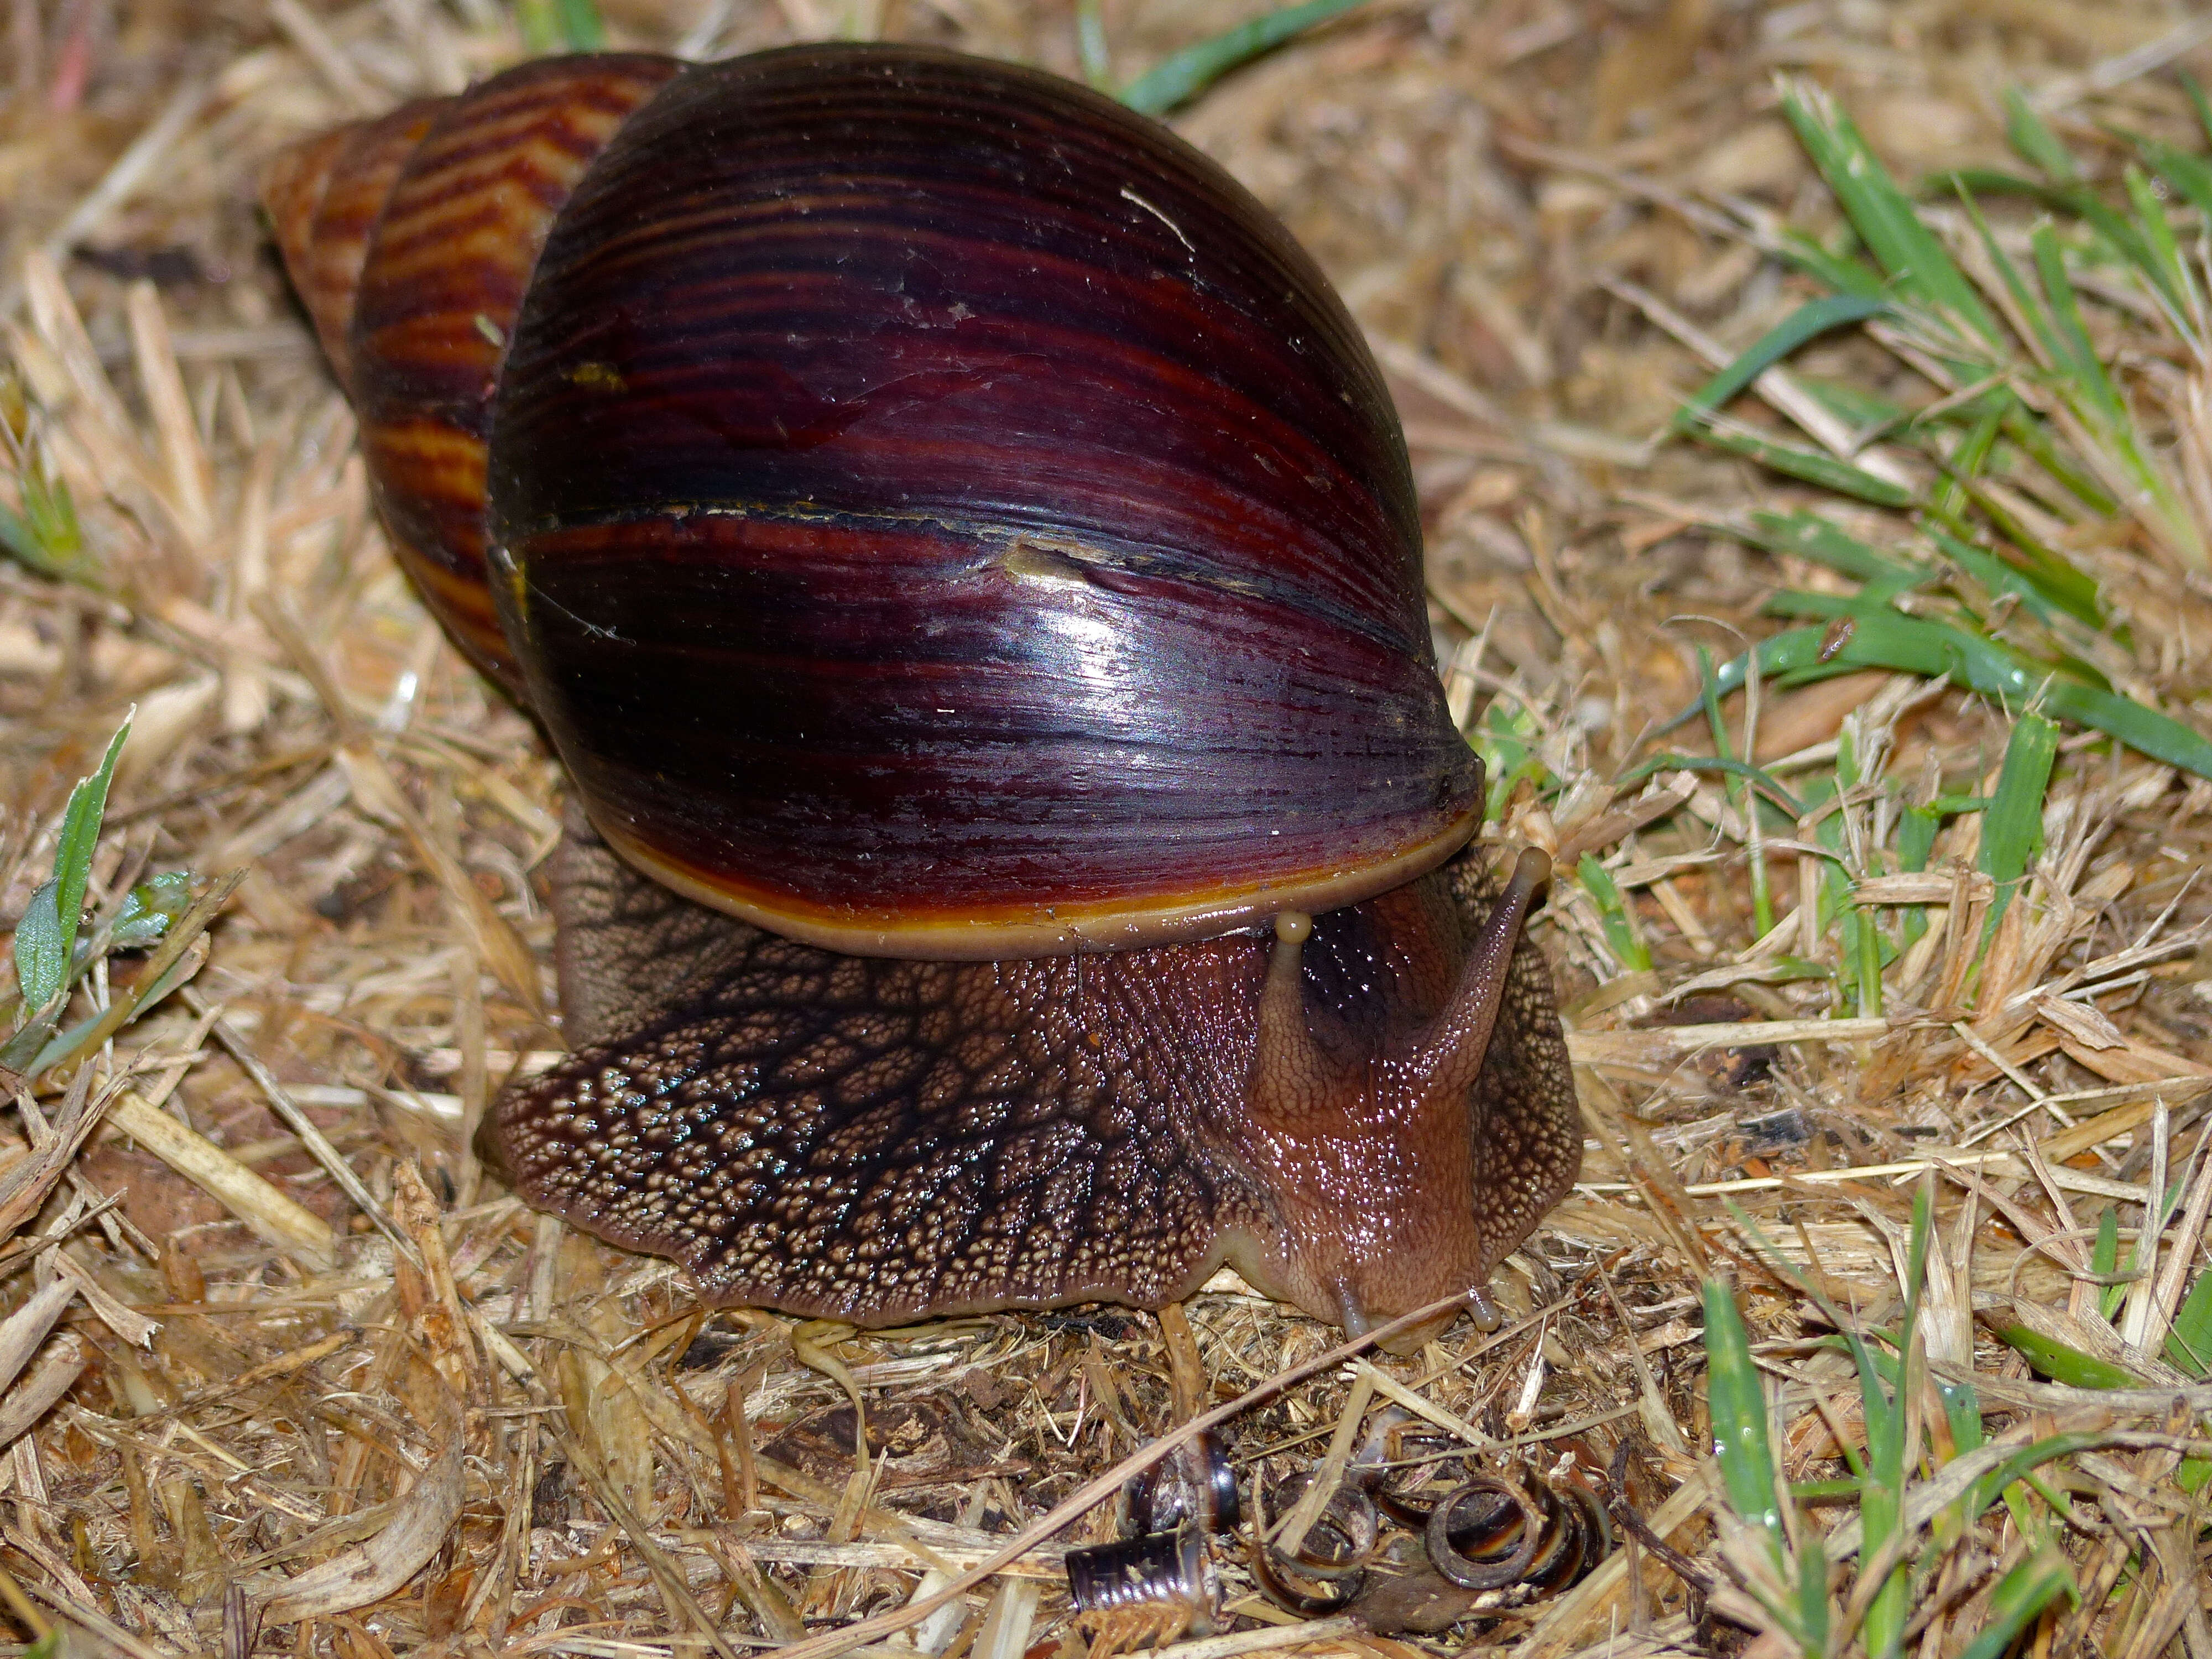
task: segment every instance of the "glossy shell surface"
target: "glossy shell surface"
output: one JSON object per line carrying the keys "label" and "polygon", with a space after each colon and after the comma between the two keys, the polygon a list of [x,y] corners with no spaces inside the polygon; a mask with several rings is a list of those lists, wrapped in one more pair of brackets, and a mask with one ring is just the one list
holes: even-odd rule
{"label": "glossy shell surface", "polygon": [[633,113],[577,180],[538,258],[491,406],[489,504],[495,589],[539,711],[604,833],[636,862],[692,896],[832,948],[921,957],[1021,954],[1205,934],[1287,908],[1324,909],[1408,879],[1464,840],[1479,809],[1475,763],[1445,714],[1422,605],[1414,496],[1389,397],[1349,316],[1285,231],[1218,168],[1159,127],[1065,81],[916,47],[815,46],[690,69]]}

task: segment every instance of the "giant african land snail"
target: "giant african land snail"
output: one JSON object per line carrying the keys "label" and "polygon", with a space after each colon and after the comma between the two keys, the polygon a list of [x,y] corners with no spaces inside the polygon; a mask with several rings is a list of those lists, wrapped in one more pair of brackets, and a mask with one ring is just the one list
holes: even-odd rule
{"label": "giant african land snail", "polygon": [[562,993],[577,1054],[499,1103],[494,1139],[522,1193],[606,1238],[682,1260],[708,1297],[882,1324],[932,1312],[1179,1297],[1226,1259],[1263,1290],[1357,1328],[1486,1279],[1572,1180],[1580,1140],[1547,975],[1520,927],[1545,866],[1526,853],[1500,897],[1463,848],[1480,815],[1481,769],[1444,712],[1422,603],[1419,523],[1401,438],[1384,387],[1350,317],[1290,235],[1222,171],[1152,122],[1050,76],[927,49],[841,45],[690,66],[641,54],[548,59],[305,143],[279,159],[264,193],[293,276],[358,412],[379,506],[403,560],[462,649],[537,714],[584,805],[556,872]]}

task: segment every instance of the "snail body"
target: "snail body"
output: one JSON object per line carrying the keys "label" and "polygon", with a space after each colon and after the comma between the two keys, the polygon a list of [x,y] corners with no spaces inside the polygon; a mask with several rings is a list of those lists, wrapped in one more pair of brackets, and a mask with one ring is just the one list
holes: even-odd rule
{"label": "snail body", "polygon": [[1446,714],[1427,638],[1414,495],[1389,398],[1348,315],[1289,234],[1218,169],[1153,124],[1050,76],[918,47],[799,47],[702,66],[629,53],[545,60],[295,148],[264,191],[289,269],[360,417],[376,501],[402,559],[461,648],[538,716],[568,767],[580,807],[556,876],[563,1001],[578,1053],[499,1103],[493,1139],[524,1195],[615,1240],[685,1261],[709,1297],[880,1323],[932,1312],[1179,1296],[1228,1259],[1262,1288],[1355,1328],[1482,1280],[1572,1180],[1580,1144],[1547,979],[1519,927],[1542,874],[1532,854],[1498,893],[1464,847],[1481,811],[1481,769]]}

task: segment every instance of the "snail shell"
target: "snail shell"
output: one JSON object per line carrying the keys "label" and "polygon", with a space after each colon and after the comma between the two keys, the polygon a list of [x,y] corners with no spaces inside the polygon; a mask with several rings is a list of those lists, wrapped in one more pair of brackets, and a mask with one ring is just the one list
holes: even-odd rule
{"label": "snail shell", "polygon": [[[407,567],[461,647],[544,723],[586,809],[561,884],[565,1004],[599,1046],[501,1104],[498,1133],[523,1191],[614,1238],[684,1256],[717,1295],[866,1318],[1099,1296],[1160,1301],[1228,1255],[1316,1312],[1358,1323],[1426,1286],[1477,1284],[1570,1179],[1579,1146],[1542,964],[1515,941],[1534,877],[1493,909],[1474,866],[1407,887],[1464,846],[1480,813],[1481,770],[1444,710],[1421,597],[1419,524],[1402,441],[1380,376],[1342,305],[1287,232],[1217,167],[1154,124],[1051,76],[923,48],[838,45],[690,66],[641,54],[549,59],[303,145],[279,161],[264,193],[295,280],[358,412],[378,506]],[[1255,924],[1329,911],[1316,936]],[[1492,1050],[1520,1070],[1479,1082]]]}

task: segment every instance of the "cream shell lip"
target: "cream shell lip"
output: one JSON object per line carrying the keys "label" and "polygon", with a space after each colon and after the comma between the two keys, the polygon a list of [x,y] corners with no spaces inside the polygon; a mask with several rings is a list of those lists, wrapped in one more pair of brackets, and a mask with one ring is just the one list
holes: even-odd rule
{"label": "cream shell lip", "polygon": [[1383,860],[1358,868],[1327,868],[1304,878],[1210,893],[1196,899],[1171,894],[1145,908],[1025,908],[964,919],[930,914],[903,921],[894,915],[807,907],[756,887],[732,890],[665,858],[618,827],[594,819],[602,837],[635,868],[695,902],[738,917],[785,938],[843,954],[927,960],[995,960],[1157,945],[1216,937],[1292,912],[1318,914],[1356,903],[1412,880],[1441,864],[1468,842],[1480,824],[1480,797],[1442,831]]}

